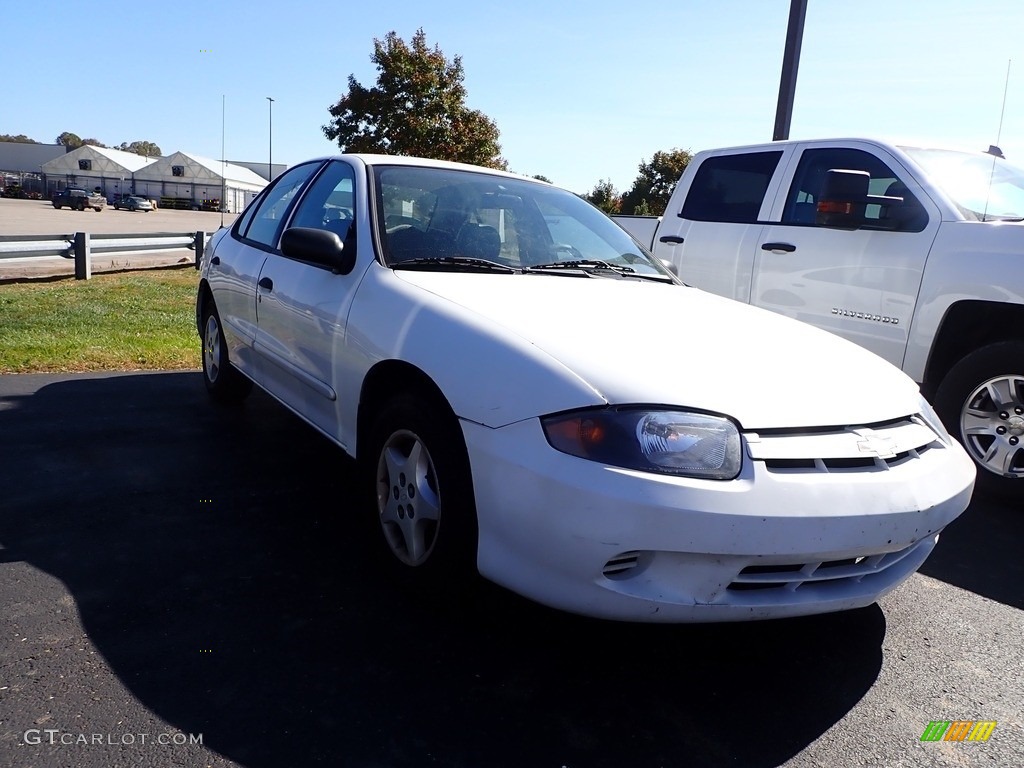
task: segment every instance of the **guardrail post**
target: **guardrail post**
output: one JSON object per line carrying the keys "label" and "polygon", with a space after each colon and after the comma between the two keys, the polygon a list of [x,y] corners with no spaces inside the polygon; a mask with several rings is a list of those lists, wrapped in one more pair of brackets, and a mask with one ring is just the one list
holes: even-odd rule
{"label": "guardrail post", "polygon": [[90,234],[83,232],[75,232],[74,237],[75,271],[75,278],[79,280],[86,280],[91,279],[91,259]]}
{"label": "guardrail post", "polygon": [[205,248],[205,232],[201,231],[196,231],[195,236],[195,269],[199,271]]}

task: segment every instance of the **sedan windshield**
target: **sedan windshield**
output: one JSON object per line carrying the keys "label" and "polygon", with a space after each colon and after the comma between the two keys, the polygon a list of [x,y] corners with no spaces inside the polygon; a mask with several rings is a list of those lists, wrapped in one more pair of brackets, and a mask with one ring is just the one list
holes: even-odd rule
{"label": "sedan windshield", "polygon": [[605,272],[614,267],[613,275],[672,279],[669,273],[649,256],[626,233],[601,212],[572,193],[542,183],[462,170],[397,166],[379,166],[375,168],[377,220],[388,266],[395,268],[423,268],[456,269],[465,264],[467,271],[486,272],[482,264],[500,265],[517,272],[541,265],[557,265],[566,269],[547,272]]}
{"label": "sedan windshield", "polygon": [[905,151],[924,168],[967,217],[974,220],[1017,219],[1024,217],[1024,171],[1003,159],[993,155],[936,149],[926,149],[906,147]]}

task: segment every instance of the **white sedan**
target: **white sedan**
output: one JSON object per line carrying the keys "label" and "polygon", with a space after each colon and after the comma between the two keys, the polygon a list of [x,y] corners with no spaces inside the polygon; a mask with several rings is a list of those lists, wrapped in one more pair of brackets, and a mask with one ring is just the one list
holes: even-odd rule
{"label": "white sedan", "polygon": [[735,621],[811,614],[867,606],[911,575],[932,551],[942,529],[968,506],[974,480],[974,466],[906,376],[873,354],[810,326],[683,286],[615,224],[577,196],[548,184],[484,168],[402,157],[346,155],[295,165],[263,191],[231,228],[216,233],[203,257],[196,307],[207,390],[220,402],[243,398],[253,382],[357,459],[377,509],[354,508],[345,514],[377,514],[383,549],[397,568],[421,579],[483,576],[542,603],[587,615],[637,621]]}

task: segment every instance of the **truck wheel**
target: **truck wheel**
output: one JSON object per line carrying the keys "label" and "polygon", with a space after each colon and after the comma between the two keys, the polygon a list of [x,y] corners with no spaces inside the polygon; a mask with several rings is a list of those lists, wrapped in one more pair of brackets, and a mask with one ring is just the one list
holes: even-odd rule
{"label": "truck wheel", "polygon": [[982,493],[992,496],[1021,499],[1024,488],[1024,341],[1007,341],[992,344],[972,352],[954,365],[940,384],[935,397],[936,409],[950,433],[961,443],[978,467],[977,487]]}
{"label": "truck wheel", "polygon": [[61,208],[61,204],[57,202],[53,202],[53,207],[58,210],[62,209]]}

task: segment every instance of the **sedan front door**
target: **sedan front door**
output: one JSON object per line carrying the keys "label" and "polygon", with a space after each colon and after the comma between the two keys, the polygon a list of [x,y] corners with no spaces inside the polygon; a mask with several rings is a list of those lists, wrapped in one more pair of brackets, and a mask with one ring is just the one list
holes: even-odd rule
{"label": "sedan front door", "polygon": [[[339,439],[338,383],[335,379],[336,360],[344,353],[348,312],[361,274],[360,269],[348,274],[336,274],[324,266],[294,259],[275,251],[264,263],[257,285],[257,325],[256,348],[260,362],[263,384],[274,396],[333,439]],[[322,229],[336,233],[347,249],[356,248],[356,217],[365,214],[354,205],[356,178],[353,167],[343,160],[334,160],[320,173],[300,202],[288,226]]]}

